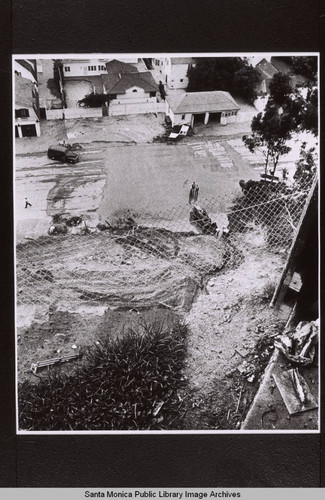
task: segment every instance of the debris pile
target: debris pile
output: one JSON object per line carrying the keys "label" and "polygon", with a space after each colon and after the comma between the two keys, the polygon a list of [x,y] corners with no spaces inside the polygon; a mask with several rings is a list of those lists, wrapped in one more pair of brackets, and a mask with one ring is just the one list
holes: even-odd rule
{"label": "debris pile", "polygon": [[288,360],[300,366],[305,366],[309,365],[313,362],[318,341],[319,320],[309,322],[303,321],[299,323],[295,330],[280,336],[276,339],[274,344],[285,356]]}
{"label": "debris pile", "polygon": [[218,228],[217,223],[213,221],[209,216],[205,209],[200,207],[194,204],[190,212],[190,222],[193,224],[201,231],[205,234],[215,235],[220,236],[224,235],[224,236],[228,235],[229,231],[226,227]]}

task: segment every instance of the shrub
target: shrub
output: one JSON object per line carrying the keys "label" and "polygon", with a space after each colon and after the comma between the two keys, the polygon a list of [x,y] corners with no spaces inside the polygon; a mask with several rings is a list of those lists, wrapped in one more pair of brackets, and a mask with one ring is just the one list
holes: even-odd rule
{"label": "shrub", "polygon": [[168,428],[173,423],[177,427],[181,403],[176,391],[183,385],[182,370],[186,352],[186,326],[176,321],[172,327],[165,327],[160,323],[145,325],[138,331],[130,330],[121,337],[116,339],[104,338],[88,350],[86,357],[86,363],[70,375],[52,372],[37,384],[26,381],[19,386],[19,424],[21,429],[30,430],[123,430],[156,429]]}
{"label": "shrub", "polygon": [[266,239],[269,246],[279,246],[289,244],[293,236],[294,224],[297,224],[299,219],[303,202],[301,197],[296,201],[289,199],[286,185],[282,182],[266,184],[262,182],[252,181],[245,182],[239,181],[244,193],[235,199],[228,214],[229,228],[230,232],[245,232],[248,222],[254,222],[255,224],[263,226],[266,230]]}

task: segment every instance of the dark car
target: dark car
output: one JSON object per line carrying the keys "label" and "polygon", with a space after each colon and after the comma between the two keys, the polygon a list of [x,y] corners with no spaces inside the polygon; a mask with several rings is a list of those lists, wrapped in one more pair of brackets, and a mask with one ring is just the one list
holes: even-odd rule
{"label": "dark car", "polygon": [[54,160],[58,160],[62,162],[74,163],[78,162],[80,158],[78,154],[73,151],[69,150],[67,147],[59,145],[54,145],[56,146],[50,146],[47,153],[49,158]]}

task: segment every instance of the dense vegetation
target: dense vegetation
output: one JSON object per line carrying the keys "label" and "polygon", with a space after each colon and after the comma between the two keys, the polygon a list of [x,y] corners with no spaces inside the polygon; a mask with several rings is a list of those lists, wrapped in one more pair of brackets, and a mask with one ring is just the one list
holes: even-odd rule
{"label": "dense vegetation", "polygon": [[205,91],[213,91],[218,90],[227,91],[236,96],[239,96],[251,102],[256,98],[256,93],[255,89],[260,77],[258,70],[252,67],[245,58],[237,57],[219,57],[215,58],[197,58],[195,66],[192,66],[188,71],[188,77],[189,81],[187,89],[188,92]]}
{"label": "dense vegetation", "polygon": [[78,101],[78,105],[81,106],[94,108],[95,107],[101,107],[107,103],[108,103],[110,99],[108,95],[106,94],[101,94],[93,92],[87,94],[84,98]]}
{"label": "dense vegetation", "polygon": [[132,430],[180,428],[180,415],[183,403],[178,392],[184,384],[182,372],[186,351],[186,326],[174,320],[172,326],[163,325],[159,322],[152,325],[142,325],[139,331],[129,330],[121,337],[114,340],[107,338],[101,339],[87,352],[85,363],[73,374],[56,373],[52,372],[36,384],[26,381],[19,386],[19,426],[23,430]]}

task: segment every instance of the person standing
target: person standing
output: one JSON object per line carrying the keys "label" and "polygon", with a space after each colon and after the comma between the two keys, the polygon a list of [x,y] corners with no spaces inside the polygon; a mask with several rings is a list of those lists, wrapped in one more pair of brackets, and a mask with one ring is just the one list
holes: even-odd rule
{"label": "person standing", "polygon": [[28,202],[27,198],[25,198],[25,209],[28,208],[29,205],[31,207],[32,206],[31,203]]}
{"label": "person standing", "polygon": [[196,186],[195,182],[193,182],[190,190],[189,197],[189,203],[192,204],[195,198],[195,186]]}
{"label": "person standing", "polygon": [[199,185],[197,184],[195,184],[194,189],[194,202],[196,202],[198,198],[199,194]]}

